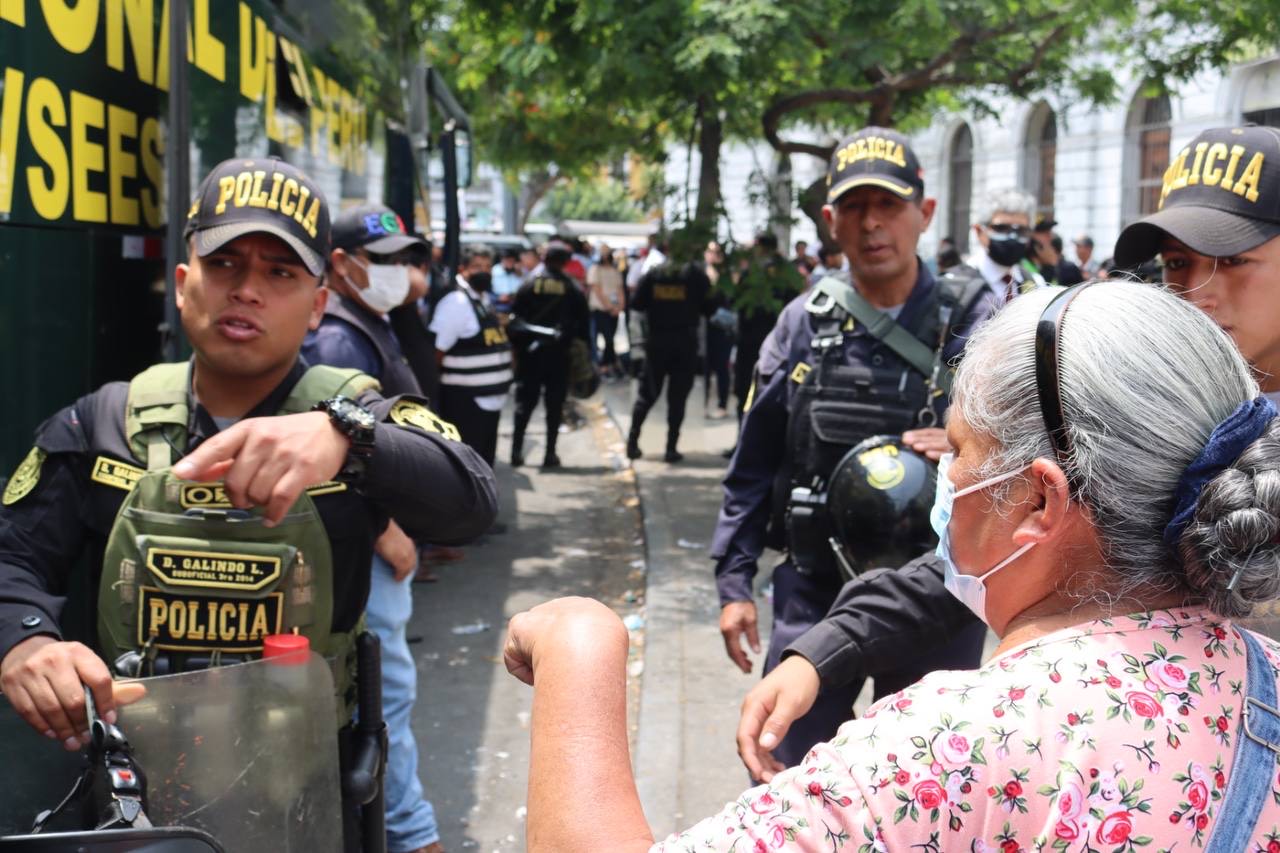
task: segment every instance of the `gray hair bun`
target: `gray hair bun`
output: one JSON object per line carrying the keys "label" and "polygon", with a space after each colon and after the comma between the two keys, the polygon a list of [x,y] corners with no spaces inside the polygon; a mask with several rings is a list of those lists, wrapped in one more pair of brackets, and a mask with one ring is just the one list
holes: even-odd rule
{"label": "gray hair bun", "polygon": [[[1217,614],[1237,618],[1247,615],[1255,604],[1280,597],[1280,422],[1279,417],[1271,422],[1264,434],[1251,444],[1234,464],[1208,482],[1197,500],[1194,518],[1179,539],[1178,548],[1189,588]],[[1227,589],[1238,572],[1238,578],[1231,590]]]}

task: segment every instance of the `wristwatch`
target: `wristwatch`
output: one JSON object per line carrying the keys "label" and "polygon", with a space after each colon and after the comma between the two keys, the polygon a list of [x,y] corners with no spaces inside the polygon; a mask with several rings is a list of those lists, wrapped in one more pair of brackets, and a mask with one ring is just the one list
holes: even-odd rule
{"label": "wristwatch", "polygon": [[374,452],[376,419],[372,412],[347,397],[337,396],[316,403],[312,410],[326,412],[335,428],[348,437],[351,442],[345,461],[336,478],[339,482],[350,483],[358,482],[365,474]]}

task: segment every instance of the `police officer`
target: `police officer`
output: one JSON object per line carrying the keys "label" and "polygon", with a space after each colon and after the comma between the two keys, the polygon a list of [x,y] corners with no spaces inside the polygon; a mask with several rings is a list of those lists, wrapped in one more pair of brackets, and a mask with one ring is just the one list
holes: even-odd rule
{"label": "police officer", "polygon": [[519,288],[512,305],[512,322],[508,326],[517,349],[516,402],[511,462],[514,467],[524,464],[523,446],[526,430],[541,396],[546,418],[546,444],[542,468],[554,468],[560,465],[556,444],[569,382],[570,361],[569,348],[575,338],[585,345],[589,334],[589,314],[586,296],[563,270],[573,255],[568,245],[557,240],[547,243],[542,273],[534,276]]}
{"label": "police officer", "polygon": [[[759,358],[755,388],[724,484],[725,496],[711,547],[722,606],[720,625],[729,657],[746,673],[752,666],[741,645],[744,635],[754,651],[759,650],[752,585],[757,560],[768,540],[787,547],[788,557],[774,570],[774,621],[765,671],[777,666],[784,648],[825,616],[842,585],[830,546],[813,538],[818,527],[784,533],[787,504],[793,489],[819,487],[845,452],[869,436],[928,426],[935,434],[947,402],[948,366],[961,352],[968,332],[991,312],[995,296],[982,279],[947,277],[937,281],[916,254],[917,241],[932,219],[936,201],[925,197],[921,168],[905,137],[891,130],[869,127],[842,142],[831,159],[824,218],[848,259],[854,287],[828,279],[786,307]],[[793,725],[773,753],[786,765],[796,764],[814,743],[829,738],[849,715],[861,683],[822,692],[810,712]],[[979,627],[934,660],[917,660],[900,669],[898,680],[877,679],[877,692],[903,686],[931,668],[976,664],[983,638]]]}
{"label": "police officer", "polygon": [[[414,303],[427,292],[427,281],[421,269],[412,263],[417,252],[426,253],[425,244],[407,233],[401,218],[385,206],[371,204],[346,209],[334,219],[326,287],[331,290],[319,328],[308,333],[301,352],[308,363],[356,369],[379,380],[383,395],[423,397],[422,390],[402,351],[401,343],[389,320],[389,313],[406,306],[421,329]],[[376,543],[365,623],[381,640],[383,717],[387,728],[389,745],[384,790],[389,853],[439,852],[439,833],[433,805],[424,798],[418,774],[418,749],[409,724],[416,694],[416,668],[407,643],[407,627],[412,614],[411,575],[418,566],[418,547],[392,519]],[[443,431],[454,427],[441,421]]]}
{"label": "police officer", "polygon": [[669,381],[667,393],[667,416],[668,426],[664,459],[671,464],[684,459],[677,449],[678,439],[697,366],[699,325],[703,317],[710,316],[716,306],[710,296],[711,283],[705,271],[692,261],[668,260],[650,269],[641,279],[630,302],[631,309],[645,313],[647,322],[646,359],[631,417],[626,449],[627,457],[634,460],[641,457],[639,439],[645,418],[661,394],[664,382]]}
{"label": "police officer", "polygon": [[1113,253],[1118,268],[1133,269],[1159,255],[1165,278],[1172,288],[1206,312],[1231,335],[1243,355],[1257,371],[1260,387],[1274,401],[1280,401],[1280,291],[1276,286],[1280,266],[1280,131],[1271,127],[1249,126],[1205,130],[1178,152],[1164,176],[1160,210],[1124,228]]}
{"label": "police officer", "polygon": [[[233,159],[218,165],[201,185],[185,225],[190,257],[176,267],[176,300],[194,356],[188,363],[153,366],[130,382],[111,382],[54,415],[38,429],[34,447],[8,482],[0,508],[0,690],[35,729],[75,750],[83,744],[87,725],[81,682],[91,687],[99,714],[115,719],[111,670],[174,671],[260,652],[263,635],[299,629],[317,650],[338,653],[348,649],[368,592],[373,543],[392,517],[411,535],[438,541],[466,540],[480,533],[497,513],[493,473],[469,447],[451,438],[423,402],[411,396],[382,398],[369,376],[327,367],[309,367],[298,356],[304,334],[319,324],[329,292],[320,286],[329,244],[329,214],[317,185],[297,169],[277,159]],[[60,619],[72,566],[88,551],[99,630],[89,645],[65,641]],[[117,512],[124,503],[143,511]]]}
{"label": "police officer", "polygon": [[493,253],[486,247],[472,247],[465,254],[453,290],[446,294],[435,307],[430,326],[434,334],[440,368],[440,407],[442,416],[457,426],[464,441],[476,449],[487,463],[494,464],[500,414],[513,379],[511,347],[507,335],[483,295],[489,291]]}

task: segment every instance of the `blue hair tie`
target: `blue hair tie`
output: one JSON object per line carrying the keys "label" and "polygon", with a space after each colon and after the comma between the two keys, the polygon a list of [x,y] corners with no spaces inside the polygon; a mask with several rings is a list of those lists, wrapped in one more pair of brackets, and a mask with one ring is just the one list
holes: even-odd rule
{"label": "blue hair tie", "polygon": [[1180,478],[1175,493],[1175,510],[1172,519],[1164,530],[1163,538],[1166,545],[1175,546],[1187,526],[1191,522],[1199,496],[1207,483],[1237,460],[1248,447],[1264,433],[1271,420],[1277,416],[1277,408],[1268,398],[1260,396],[1242,404],[1213,430],[1204,447],[1186,468]]}

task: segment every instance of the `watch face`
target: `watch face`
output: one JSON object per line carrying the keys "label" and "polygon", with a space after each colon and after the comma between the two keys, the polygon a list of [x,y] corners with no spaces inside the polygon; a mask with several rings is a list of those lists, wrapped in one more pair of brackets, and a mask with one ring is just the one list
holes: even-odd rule
{"label": "watch face", "polygon": [[373,429],[377,422],[371,413],[350,399],[341,398],[335,400],[330,404],[332,412],[339,417],[352,423],[356,426],[363,429]]}

